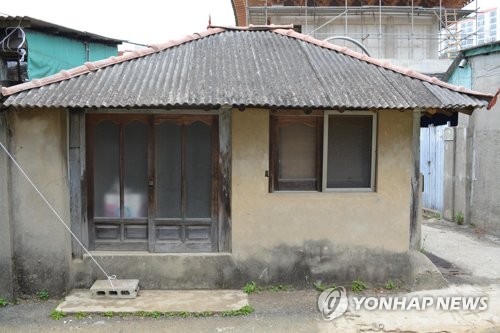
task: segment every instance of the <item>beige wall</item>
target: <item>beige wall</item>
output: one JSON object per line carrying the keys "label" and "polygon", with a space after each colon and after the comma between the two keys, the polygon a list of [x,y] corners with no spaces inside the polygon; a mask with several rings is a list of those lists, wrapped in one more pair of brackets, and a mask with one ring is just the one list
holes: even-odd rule
{"label": "beige wall", "polygon": [[326,240],[341,247],[350,246],[393,252],[406,252],[409,248],[411,147],[412,112],[380,111],[378,118],[378,157],[376,177],[377,189],[375,193],[319,193],[315,192],[291,193],[269,193],[265,172],[269,167],[269,114],[267,110],[248,109],[243,112],[233,112],[232,125],[233,144],[232,149],[232,223],[233,253],[235,257],[242,260],[255,255],[263,249],[271,249],[282,246],[291,247],[302,247],[305,242]]}
{"label": "beige wall", "polygon": [[[53,295],[61,294],[67,286],[69,261],[71,256],[70,241],[68,233],[19,171],[12,164],[11,169],[12,194],[11,192],[13,240],[15,260],[15,272],[21,293],[33,293],[45,288]],[[8,112],[8,119],[12,136],[10,140],[10,150],[21,166],[39,189],[67,223],[69,223],[69,193],[67,177],[67,110],[44,110],[36,109]]]}
{"label": "beige wall", "polygon": [[[368,281],[385,281],[390,278],[408,279],[409,265],[407,255],[409,244],[411,145],[412,112],[383,111],[379,113],[377,180],[377,191],[373,193],[268,193],[268,179],[264,176],[269,167],[269,110],[248,109],[243,112],[233,110],[232,115],[232,254],[201,255],[185,257],[181,261],[171,262],[179,255],[147,255],[140,261],[149,260],[147,265],[129,265],[134,261],[126,257],[116,262],[113,258],[103,263],[105,268],[122,278],[140,277],[142,285],[151,288],[200,287],[200,281],[193,276],[203,276],[207,287],[238,287],[251,280],[268,282],[277,281],[308,285],[313,278],[347,281],[360,277]],[[12,195],[12,226],[16,281],[23,292],[30,294],[45,288],[54,296],[73,286],[88,287],[98,275],[93,263],[71,260],[71,244],[70,237],[46,206],[16,169],[10,168]],[[70,222],[67,153],[67,110],[37,110],[8,111],[8,121],[11,133],[10,148],[20,163],[65,220]],[[70,277],[70,267],[77,272]],[[181,279],[174,276],[185,271]]]}

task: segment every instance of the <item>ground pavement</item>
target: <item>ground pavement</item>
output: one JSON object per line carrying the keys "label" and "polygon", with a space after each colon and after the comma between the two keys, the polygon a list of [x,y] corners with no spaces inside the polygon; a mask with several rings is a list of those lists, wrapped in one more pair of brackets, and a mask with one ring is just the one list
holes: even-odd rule
{"label": "ground pavement", "polygon": [[[78,319],[75,315],[53,321],[49,316],[50,312],[60,303],[56,300],[42,301],[22,301],[17,305],[11,305],[0,309],[0,332],[65,332],[69,331],[84,332],[147,332],[151,331],[200,332],[408,332],[469,332],[496,333],[500,332],[500,240],[469,226],[458,226],[452,223],[439,220],[425,220],[422,229],[422,249],[438,267],[450,284],[449,288],[438,290],[428,290],[410,294],[400,289],[390,291],[375,286],[360,294],[350,293],[351,299],[350,307],[345,314],[331,321],[324,320],[316,307],[319,293],[312,288],[307,290],[277,291],[266,291],[249,295],[249,302],[256,311],[246,316],[223,317],[219,316],[195,318],[163,317],[157,319],[132,316],[117,316],[85,315]],[[353,308],[352,296],[364,296],[368,297],[386,295],[405,297],[418,296],[422,297],[455,296],[488,296],[488,309],[483,311],[443,311],[430,308],[424,311],[377,311],[357,310]]]}

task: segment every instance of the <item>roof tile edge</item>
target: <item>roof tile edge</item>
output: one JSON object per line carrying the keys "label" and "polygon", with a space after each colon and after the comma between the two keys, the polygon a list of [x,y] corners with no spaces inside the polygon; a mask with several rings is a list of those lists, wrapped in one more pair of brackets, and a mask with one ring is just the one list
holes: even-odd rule
{"label": "roof tile edge", "polygon": [[34,79],[30,81],[9,87],[1,87],[1,94],[5,97],[27,90],[66,80],[85,74],[95,71],[99,69],[131,60],[143,57],[147,55],[163,51],[168,48],[173,47],[202,38],[225,31],[225,28],[213,27],[203,32],[185,36],[184,38],[169,41],[165,43],[153,45],[145,49],[130,52],[120,56],[112,56],[108,58],[92,62],[87,62],[80,66],[72,68],[67,70],[63,70],[58,73],[39,79]]}
{"label": "roof tile edge", "polygon": [[365,54],[354,51],[347,48],[338,46],[334,44],[316,39],[310,36],[299,33],[293,30],[283,29],[273,29],[273,32],[290,37],[294,38],[326,48],[334,50],[361,60],[384,68],[401,74],[437,85],[457,92],[492,98],[492,94],[483,93],[467,89],[463,87],[450,84],[417,72],[413,70],[395,65],[391,64],[387,61],[383,61],[370,57]]}

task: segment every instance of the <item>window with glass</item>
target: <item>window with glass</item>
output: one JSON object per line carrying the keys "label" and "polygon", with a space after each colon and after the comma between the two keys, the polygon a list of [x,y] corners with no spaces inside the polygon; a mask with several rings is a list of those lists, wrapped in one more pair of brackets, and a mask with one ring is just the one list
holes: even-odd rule
{"label": "window with glass", "polygon": [[272,114],[271,119],[271,172],[270,191],[373,191],[375,187],[376,129],[376,113],[370,112],[338,112],[328,111],[323,114],[292,116],[284,114]]}
{"label": "window with glass", "polygon": [[273,158],[271,163],[272,173],[271,189],[275,191],[315,191],[320,190],[320,175],[322,134],[323,128],[322,124],[323,118],[319,116],[281,115],[279,116],[272,116],[271,121],[272,130],[271,137],[273,153]]}

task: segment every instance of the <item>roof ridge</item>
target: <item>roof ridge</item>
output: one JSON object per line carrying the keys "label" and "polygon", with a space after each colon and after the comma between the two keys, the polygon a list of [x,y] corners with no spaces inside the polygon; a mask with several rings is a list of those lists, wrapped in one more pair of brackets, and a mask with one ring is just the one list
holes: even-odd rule
{"label": "roof ridge", "polygon": [[127,52],[120,56],[112,56],[108,58],[99,60],[92,62],[86,62],[82,65],[66,70],[62,70],[55,74],[42,78],[19,84],[9,87],[1,87],[1,93],[3,96],[7,96],[27,90],[40,87],[83,75],[97,70],[127,61],[143,57],[151,54],[160,52],[166,49],[222,32],[227,29],[216,27],[209,27],[206,31],[189,35],[187,35],[183,38],[175,40],[171,40],[164,43],[150,45],[148,48]]}
{"label": "roof ridge", "polygon": [[492,97],[494,95],[466,89],[465,87],[453,85],[442,81],[434,77],[431,77],[410,69],[394,65],[387,61],[382,61],[364,54],[352,50],[346,47],[342,47],[328,42],[319,40],[307,35],[302,34],[290,29],[274,29],[273,32],[283,35],[301,40],[318,46],[333,50],[369,63],[413,78],[446,88],[457,92],[487,97]]}

